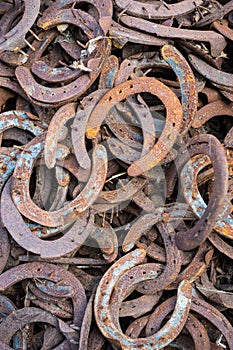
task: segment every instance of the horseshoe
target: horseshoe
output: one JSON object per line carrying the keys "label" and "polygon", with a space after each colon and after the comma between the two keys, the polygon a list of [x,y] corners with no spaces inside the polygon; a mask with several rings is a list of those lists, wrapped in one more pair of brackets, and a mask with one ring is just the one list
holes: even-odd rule
{"label": "horseshoe", "polygon": [[190,54],[188,57],[191,64],[200,74],[212,82],[221,85],[223,85],[232,89],[233,87],[233,74],[227,73],[214,68],[207,63],[201,59],[195,56]]}
{"label": "horseshoe", "polygon": [[[210,350],[210,342],[208,334],[205,328],[199,320],[190,313],[189,314],[187,320],[184,327],[188,330],[194,341],[195,345],[195,350],[199,350],[203,349],[206,350]],[[170,307],[166,307],[172,302],[174,307],[175,303],[172,301],[177,297],[174,297],[167,300],[163,303],[159,305],[155,311],[147,318],[149,318],[148,322],[146,326],[146,335],[149,336],[153,335],[154,333],[158,331],[160,327],[162,322],[169,313],[170,311]]]}
{"label": "horseshoe", "polygon": [[89,4],[93,6],[97,9],[99,16],[99,17],[98,21],[105,35],[106,35],[109,29],[111,22],[113,11],[113,5],[111,0],[95,0],[94,4],[92,0],[63,0],[61,1],[57,0],[46,10],[43,12],[43,16],[38,20],[37,25],[40,27],[44,28],[45,25],[46,27],[46,23],[51,17],[51,13],[55,14],[61,9],[65,7],[70,6],[74,4],[85,3]]}
{"label": "horseshoe", "polygon": [[105,148],[100,145],[96,146],[93,153],[93,165],[91,175],[86,185],[80,194],[73,200],[60,209],[52,212],[48,212],[40,208],[34,204],[30,196],[29,189],[29,184],[31,175],[35,161],[43,150],[45,137],[44,134],[36,138],[35,138],[30,142],[25,147],[18,160],[15,168],[12,180],[12,198],[18,210],[25,216],[31,220],[36,222],[42,225],[52,227],[63,226],[74,221],[77,217],[79,215],[92,205],[98,196],[105,182],[107,171],[107,156]]}
{"label": "horseshoe", "polygon": [[51,11],[51,7],[49,7],[50,11],[47,16],[46,22],[42,21],[43,17],[38,21],[37,25],[46,30],[50,29],[64,23],[70,24],[78,27],[84,31],[90,39],[101,36],[103,33],[100,27],[94,17],[87,13],[79,9],[78,10],[74,9],[57,9],[55,13]]}
{"label": "horseshoe", "polygon": [[111,25],[109,31],[109,35],[113,42],[113,44],[116,48],[120,48],[124,47],[127,42],[136,43],[140,43],[145,45],[154,46],[161,46],[167,44],[168,44],[168,40],[156,37],[153,36],[145,33],[138,32],[138,31],[123,27],[118,23],[112,20]]}
{"label": "horseshoe", "polygon": [[[200,171],[211,163],[209,157],[200,155],[196,155],[190,160],[186,164],[183,168],[181,172],[181,182],[183,189],[183,193],[186,200],[194,212],[199,218],[203,215],[205,211],[207,206],[199,192],[196,180],[197,180],[197,176]],[[218,219],[213,228],[215,231],[229,239],[233,239],[233,220],[230,215],[226,216],[220,213]]]}
{"label": "horseshoe", "polygon": [[1,341],[8,345],[10,343],[11,339],[16,332],[24,327],[26,324],[34,322],[40,322],[47,323],[57,328],[58,328],[58,319],[52,314],[42,310],[38,308],[31,307],[27,307],[14,311],[1,322],[0,327],[0,337]]}
{"label": "horseshoe", "polygon": [[100,39],[95,52],[88,62],[88,68],[93,69],[93,71],[89,73],[85,73],[78,78],[72,82],[64,86],[60,87],[53,87],[55,88],[46,87],[36,82],[29,68],[21,66],[17,66],[15,73],[19,83],[23,89],[30,99],[33,99],[33,102],[42,106],[58,106],[76,99],[84,93],[92,84],[97,78],[102,68],[105,59],[109,54],[111,46],[109,39]]}
{"label": "horseshoe", "polygon": [[185,135],[190,127],[195,116],[197,111],[198,97],[194,74],[186,60],[183,56],[174,46],[170,45],[164,45],[161,50],[161,54],[163,58],[171,67],[174,71],[177,76],[180,85],[181,93],[181,100],[183,112],[183,120],[181,126],[181,130],[180,132],[181,136]]}
{"label": "horseshoe", "polygon": [[[183,120],[182,125],[180,131],[181,136],[185,134],[191,125],[193,119],[194,119],[197,109],[198,98],[195,77],[187,61],[183,56],[174,46],[170,45],[164,45],[161,49],[162,60],[157,57],[153,58],[150,63],[148,60],[148,65],[153,66],[153,61],[155,65],[164,65],[165,62],[170,66],[176,75],[179,82],[180,87],[181,91],[181,98],[183,113]],[[125,74],[120,74],[123,73],[127,72],[126,76],[128,76],[130,71],[132,72],[134,68],[138,69],[140,66],[147,65],[145,60],[140,61],[136,63],[137,60],[125,60],[122,64],[119,71],[117,79],[116,78],[117,83],[121,82],[121,77],[125,79]],[[152,136],[154,134],[151,132]]]}
{"label": "horseshoe", "polygon": [[[214,307],[200,298],[193,296],[191,305],[190,310],[199,313],[203,318],[203,316],[213,324],[214,324],[217,329],[220,330],[226,339],[231,350],[233,349],[233,342],[232,337],[233,329],[230,323],[226,317],[222,314]],[[151,314],[147,326],[147,331],[157,329],[157,324],[159,327],[160,319],[164,319],[160,311],[160,313],[155,310],[155,312]],[[167,314],[172,311],[175,305],[176,301],[176,296],[168,299],[162,304],[160,306],[161,309],[165,310],[166,315]]]}
{"label": "horseshoe", "polygon": [[[125,350],[136,349],[147,347],[151,349],[161,349],[166,346],[175,338],[182,328],[188,316],[189,309],[191,304],[191,286],[188,281],[183,281],[180,286],[178,292],[178,301],[172,316],[165,326],[161,328],[159,332],[152,337],[133,339],[126,335],[112,322],[112,318],[110,310],[110,298],[116,283],[123,274],[137,264],[143,261],[145,254],[144,250],[138,249],[121,258],[113,265],[110,268],[105,274],[99,284],[96,294],[94,307],[96,322],[103,335],[108,339]],[[181,299],[182,301],[182,307],[181,304]]]}
{"label": "horseshoe", "polygon": [[176,203],[176,205],[165,208],[163,207],[156,208],[156,210],[152,213],[145,214],[136,220],[127,233],[122,245],[123,252],[127,252],[132,249],[138,240],[140,240],[141,236],[151,228],[155,224],[162,221],[168,222],[177,220],[181,220],[181,219],[189,216],[190,212],[187,205],[179,203]]}
{"label": "horseshoe", "polygon": [[171,283],[176,280],[181,268],[182,263],[181,258],[179,251],[176,247],[175,242],[175,232],[171,224],[162,222],[156,224],[161,234],[164,243],[166,254],[166,264],[164,269],[162,273],[155,279],[141,283],[136,290],[141,293],[146,294],[153,294],[164,289]]}
{"label": "horseshoe", "polygon": [[226,46],[226,40],[222,35],[217,33],[213,31],[202,31],[170,27],[163,25],[151,22],[147,20],[140,18],[133,17],[125,15],[120,18],[121,22],[131,28],[137,28],[137,30],[144,31],[148,33],[158,35],[156,36],[172,39],[183,39],[206,42],[210,43],[210,47],[211,53],[213,57],[217,57],[223,51]]}
{"label": "horseshoe", "polygon": [[0,114],[0,131],[1,133],[9,129],[14,127],[22,129],[31,132],[34,136],[38,136],[42,134],[47,127],[47,123],[42,123],[38,120],[39,118],[30,113],[21,111],[17,111],[13,110],[14,111],[8,111]]}
{"label": "horseshoe", "polygon": [[225,115],[233,117],[233,103],[226,102],[224,101],[219,100],[210,103],[199,109],[194,120],[193,119],[192,127],[197,128],[201,127],[205,123],[212,118],[216,116],[221,116]]}
{"label": "horseshoe", "polygon": [[[91,232],[94,221],[94,216],[92,212],[86,224],[86,213],[80,215],[76,220],[72,227],[59,239],[51,241],[46,241],[41,239],[31,232],[23,220],[20,214],[16,208],[11,197],[10,188],[10,181],[5,186],[2,194],[1,203],[1,217],[4,227],[6,227],[10,234],[20,246],[27,250],[39,255],[43,258],[54,258],[62,256],[80,248],[88,236]],[[11,217],[17,218],[17,221],[12,221]]]}
{"label": "horseshoe", "polygon": [[[0,133],[2,133],[13,128],[17,128],[25,130],[31,132],[35,136],[42,134],[47,125],[46,123],[40,123],[37,117],[29,113],[18,111],[8,111],[0,114]],[[14,170],[16,163],[16,161],[20,155],[20,151],[16,149],[7,147],[8,148],[2,148],[1,151],[0,158],[4,158],[3,159],[0,166],[2,173],[0,180],[0,191],[1,191],[5,183]]]}
{"label": "horseshoe", "polygon": [[63,268],[53,264],[38,262],[34,262],[32,263],[22,264],[16,267],[10,269],[6,271],[0,275],[0,290],[4,291],[11,286],[25,279],[41,278],[49,280],[57,283],[60,281],[66,285],[70,285],[74,288],[75,292],[72,298],[74,310],[74,316],[73,323],[78,326],[81,326],[82,321],[84,313],[86,306],[86,298],[84,289],[78,279],[72,274]]}
{"label": "horseshoe", "polygon": [[0,37],[0,53],[6,51],[17,51],[26,45],[24,41],[25,40],[25,36],[28,31],[33,25],[34,24],[39,13],[40,7],[40,0],[24,0],[25,7],[23,16],[16,26],[12,28],[9,32]]}
{"label": "horseshoe", "polygon": [[228,20],[225,19],[221,19],[221,21],[217,21],[213,22],[212,27],[212,28],[216,30],[225,37],[232,41],[233,41],[233,31],[229,26],[229,24]]}
{"label": "horseshoe", "polygon": [[112,107],[124,99],[136,93],[145,92],[149,92],[159,97],[166,106],[167,108],[167,117],[165,126],[159,139],[152,149],[146,155],[135,162],[128,168],[128,172],[129,176],[137,176],[157,165],[167,154],[172,147],[177,137],[178,132],[179,132],[182,120],[182,108],[177,98],[170,89],[156,79],[154,78],[142,77],[128,81],[117,86],[106,93],[96,106],[89,119],[86,132],[86,136],[89,138],[95,138],[100,128],[101,123],[105,118]]}
{"label": "horseshoe", "polygon": [[178,3],[166,5],[162,3],[157,5],[150,3],[143,3],[138,1],[130,0],[115,0],[116,5],[122,10],[126,10],[126,13],[140,18],[159,19],[159,20],[164,19],[170,18],[187,14],[195,10],[198,6],[203,4],[203,0],[200,0],[193,2],[189,0],[184,0]]}
{"label": "horseshoe", "polygon": [[[201,218],[194,227],[185,232],[178,232],[176,238],[177,247],[182,250],[190,250],[196,247],[206,239],[214,227],[218,219],[219,215],[223,210],[228,188],[228,170],[227,161],[224,149],[218,140],[213,135],[196,135],[186,145],[190,157],[201,153],[209,156],[213,164],[215,180],[213,184],[214,190],[210,196],[208,205],[204,213]],[[182,162],[182,156],[179,161]],[[185,151],[184,155],[188,153]]]}

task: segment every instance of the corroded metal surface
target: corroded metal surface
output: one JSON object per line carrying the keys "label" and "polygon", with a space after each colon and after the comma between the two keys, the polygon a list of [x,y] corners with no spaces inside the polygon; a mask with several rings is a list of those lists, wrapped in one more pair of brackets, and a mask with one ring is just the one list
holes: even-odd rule
{"label": "corroded metal surface", "polygon": [[0,289],[0,348],[4,350],[18,349],[67,350],[129,350],[134,349],[233,350],[232,299],[233,215],[233,92],[232,79],[233,1],[149,0],[54,0],[5,0],[0,2]]}

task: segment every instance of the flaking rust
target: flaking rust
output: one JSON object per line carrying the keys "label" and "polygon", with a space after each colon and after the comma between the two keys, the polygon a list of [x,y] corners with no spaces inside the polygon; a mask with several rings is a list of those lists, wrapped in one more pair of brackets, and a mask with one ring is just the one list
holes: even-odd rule
{"label": "flaking rust", "polygon": [[26,46],[25,37],[27,33],[33,25],[39,13],[40,5],[40,0],[24,0],[24,12],[22,17],[20,21],[9,31],[5,33],[0,36],[0,53],[7,51],[19,51],[22,47]]}
{"label": "flaking rust", "polygon": [[208,350],[223,348],[233,350],[232,310],[232,258],[233,138],[232,109],[233,97],[232,74],[232,18],[233,1],[172,1],[100,0],[0,1],[0,201],[1,205],[0,248],[0,348],[4,350],[14,349],[97,350],[116,348],[123,350],[155,350],[169,348]]}
{"label": "flaking rust", "polygon": [[88,209],[98,196],[104,184],[107,168],[107,156],[105,148],[102,146],[97,146],[93,155],[93,162],[92,174],[87,184],[81,193],[72,201],[59,210],[51,212],[47,212],[41,209],[33,203],[28,190],[31,172],[32,172],[33,166],[37,158],[43,149],[45,135],[43,135],[29,143],[27,148],[22,153],[14,172],[12,187],[12,194],[15,205],[21,213],[32,220],[37,222],[43,225],[52,227],[61,226],[69,222],[74,221],[78,214]]}
{"label": "flaking rust", "polygon": [[211,194],[207,208],[201,218],[196,225],[185,234],[185,241],[183,238],[183,232],[178,232],[176,239],[176,243],[179,249],[186,250],[190,250],[196,247],[206,239],[215,225],[219,215],[222,211],[224,206],[224,198],[226,197],[228,186],[228,169],[226,156],[223,148],[219,141],[212,135],[199,135],[192,138],[189,143],[190,148],[189,153],[190,156],[194,156],[200,152],[209,156],[213,163],[214,170],[216,174],[214,184],[214,190]]}
{"label": "flaking rust", "polygon": [[160,162],[167,154],[172,147],[179,133],[182,120],[182,108],[176,96],[163,84],[157,80],[152,78],[143,77],[131,80],[121,84],[110,90],[99,102],[92,113],[88,122],[87,127],[86,134],[88,138],[95,138],[105,117],[113,106],[127,97],[131,96],[134,94],[142,92],[148,92],[159,97],[164,103],[167,109],[167,114],[166,123],[162,133],[159,139],[153,148],[144,156],[129,167],[128,172],[129,176],[136,176],[150,169]]}

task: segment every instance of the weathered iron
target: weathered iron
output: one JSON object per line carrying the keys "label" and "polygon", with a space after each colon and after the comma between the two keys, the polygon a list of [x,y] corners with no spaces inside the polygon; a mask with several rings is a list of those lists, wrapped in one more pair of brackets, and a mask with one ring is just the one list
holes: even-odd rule
{"label": "weathered iron", "polygon": [[233,350],[232,311],[232,211],[233,188],[232,59],[232,1],[163,1],[102,0],[0,1],[0,201],[1,205],[0,246],[0,349],[52,349],[56,350],[167,349],[213,350],[221,348]]}
{"label": "weathered iron", "polygon": [[116,103],[121,101],[125,98],[131,96],[136,93],[145,92],[149,92],[159,97],[164,103],[167,109],[167,114],[166,123],[162,133],[159,139],[153,148],[144,156],[129,167],[128,172],[129,176],[137,176],[153,167],[161,161],[172,147],[179,133],[182,119],[182,111],[181,106],[176,96],[163,84],[157,80],[152,78],[142,77],[121,84],[112,89],[107,93],[103,97],[96,106],[89,119],[87,126],[86,134],[88,138],[95,138],[100,128],[100,126],[110,110]]}
{"label": "weathered iron", "polygon": [[[219,215],[223,210],[228,188],[228,169],[226,156],[223,148],[219,141],[213,135],[199,135],[192,138],[187,145],[189,148],[189,156],[193,156],[200,153],[208,155],[212,161],[214,170],[216,174],[214,184],[214,190],[211,194],[207,208],[201,218],[194,227],[185,233],[185,241],[184,238],[184,232],[177,232],[176,243],[179,249],[186,250],[190,250],[196,247],[206,239],[211,232],[217,221]],[[221,165],[218,165],[218,160]]]}
{"label": "weathered iron", "polygon": [[38,138],[33,139],[24,150],[21,155],[14,171],[12,185],[12,195],[15,205],[21,213],[33,221],[35,221],[42,225],[53,227],[61,226],[62,227],[66,224],[75,220],[79,214],[88,209],[98,196],[104,184],[107,168],[107,155],[104,147],[100,145],[95,148],[93,155],[93,163],[92,174],[87,184],[81,193],[72,201],[59,210],[51,212],[47,212],[39,208],[32,202],[28,188],[31,174],[35,161],[43,149],[45,136],[44,134]]}

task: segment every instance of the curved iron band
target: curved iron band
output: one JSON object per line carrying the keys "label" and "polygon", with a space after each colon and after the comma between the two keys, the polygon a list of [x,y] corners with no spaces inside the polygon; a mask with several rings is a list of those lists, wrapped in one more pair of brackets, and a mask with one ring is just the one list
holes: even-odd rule
{"label": "curved iron band", "polygon": [[[85,220],[82,216],[82,214],[78,217],[72,227],[60,238],[52,241],[48,241],[41,239],[33,233],[31,231],[26,224],[15,206],[11,197],[10,180],[4,187],[1,199],[1,219],[8,232],[19,245],[28,251],[38,254],[43,258],[54,258],[62,256],[80,248],[91,232],[94,221],[94,216],[92,211],[89,216],[88,221],[85,226]],[[58,231],[62,231],[62,226]],[[14,217],[14,221],[10,218]]]}
{"label": "curved iron band", "polygon": [[75,292],[72,298],[74,310],[74,317],[73,321],[76,326],[81,326],[82,321],[86,306],[86,298],[85,291],[82,285],[78,279],[72,274],[63,268],[53,264],[48,263],[36,262],[30,263],[22,264],[16,267],[10,269],[0,275],[0,291],[4,291],[13,285],[25,279],[30,279],[39,278],[46,279],[52,281],[56,283],[60,281],[66,285],[71,285],[74,289]]}
{"label": "curved iron band", "polygon": [[40,0],[24,0],[25,6],[24,14],[18,24],[7,33],[1,38],[0,39],[0,53],[6,51],[17,51],[26,45],[24,41],[25,40],[25,36],[28,31],[33,25],[34,24],[39,13],[40,7]]}
{"label": "curved iron band", "polygon": [[179,161],[181,166],[185,158],[190,157],[200,154],[205,154],[209,156],[213,165],[215,179],[213,185],[213,191],[210,196],[208,205],[200,220],[196,223],[194,227],[185,232],[178,232],[176,238],[177,247],[182,250],[192,250],[206,240],[211,232],[224,208],[226,198],[228,189],[228,167],[226,155],[223,147],[215,136],[204,134],[206,135],[197,135],[192,138],[185,147],[187,147],[182,160],[182,156]]}
{"label": "curved iron band", "polygon": [[86,185],[80,194],[71,202],[60,209],[52,212],[48,212],[38,207],[32,200],[29,191],[29,187],[30,179],[34,164],[44,148],[45,133],[29,142],[20,156],[17,162],[12,179],[12,198],[18,210],[29,219],[42,225],[52,227],[63,226],[75,220],[79,214],[83,212],[93,204],[103,187],[106,178],[107,170],[107,154],[105,148],[99,144],[94,150],[93,155],[93,163],[91,175]]}
{"label": "curved iron band", "polygon": [[[203,215],[205,211],[207,206],[202,197],[198,189],[197,182],[197,176],[199,172],[212,162],[211,161],[208,156],[197,155],[187,162],[183,168],[181,172],[181,182],[183,190],[184,196],[186,200],[194,212],[199,218]],[[213,228],[215,231],[229,239],[233,239],[233,218],[229,215],[225,217],[223,211],[215,224]]]}
{"label": "curved iron band", "polygon": [[87,125],[86,136],[91,139],[95,138],[99,131],[102,123],[113,106],[124,99],[136,93],[147,92],[158,96],[165,105],[167,109],[167,117],[165,126],[160,137],[152,149],[144,156],[132,164],[128,169],[128,174],[131,176],[137,176],[157,165],[167,154],[172,147],[179,133],[182,121],[182,107],[178,99],[172,91],[162,83],[155,78],[141,77],[121,84],[115,87],[105,94],[96,106],[90,117]]}
{"label": "curved iron band", "polygon": [[82,95],[93,83],[97,78],[100,73],[102,67],[104,63],[106,57],[109,55],[111,47],[111,43],[109,39],[100,39],[95,53],[93,57],[89,61],[91,67],[88,68],[93,68],[93,71],[89,73],[85,73],[78,78],[72,82],[64,86],[60,87],[53,87],[55,88],[46,87],[36,82],[29,68],[21,66],[17,66],[15,73],[18,81],[22,88],[31,100],[36,104],[46,107],[50,107],[59,106],[72,101]]}
{"label": "curved iron band", "polygon": [[180,134],[181,136],[185,135],[190,127],[195,116],[197,111],[198,101],[198,96],[194,74],[186,59],[183,56],[174,46],[170,45],[166,45],[162,47],[161,52],[163,58],[170,66],[173,70],[177,77],[180,85],[181,93],[181,101],[183,112],[183,120],[181,125]]}
{"label": "curved iron band", "polygon": [[214,68],[200,58],[193,55],[189,55],[188,57],[191,64],[198,72],[199,73],[212,82],[216,83],[220,85],[223,85],[227,87],[233,88],[233,74],[227,73]]}
{"label": "curved iron band", "polygon": [[145,3],[137,1],[131,0],[115,0],[116,5],[121,9],[126,11],[127,14],[144,18],[157,19],[165,19],[187,14],[195,10],[199,5],[203,4],[203,0],[199,0],[194,3],[189,0],[184,0],[178,3],[166,5],[162,3],[157,6],[151,3]]}
{"label": "curved iron band", "polygon": [[98,286],[95,299],[94,307],[96,322],[102,333],[105,337],[125,350],[145,348],[144,349],[156,350],[164,348],[167,345],[176,337],[183,327],[184,323],[186,322],[191,304],[191,297],[192,289],[191,284],[187,281],[181,282],[178,291],[177,303],[171,318],[160,331],[151,337],[134,339],[127,336],[113,323],[111,314],[110,303],[110,299],[116,283],[122,275],[136,265],[141,264],[145,257],[145,251],[141,249],[137,249],[120,259],[113,265],[110,268],[103,277]]}
{"label": "curved iron band", "polygon": [[[226,339],[231,350],[233,350],[233,330],[232,326],[226,317],[219,311],[214,307],[200,298],[193,296],[191,305],[190,310],[194,311],[203,316],[209,321],[214,324],[217,329],[220,330]],[[150,335],[153,328],[156,330],[159,326],[163,319],[167,315],[172,311],[176,303],[177,298],[174,296],[167,300],[157,308],[154,313],[152,313],[149,319],[147,326],[147,331]]]}
{"label": "curved iron band", "polygon": [[43,16],[38,20],[37,25],[40,27],[44,28],[45,25],[46,27],[46,23],[51,17],[51,12],[53,12],[63,8],[74,4],[85,3],[89,4],[93,6],[97,9],[99,16],[99,17],[98,21],[105,35],[106,35],[110,27],[113,13],[113,4],[112,0],[95,0],[93,3],[93,0],[57,0],[53,5],[43,12]]}

